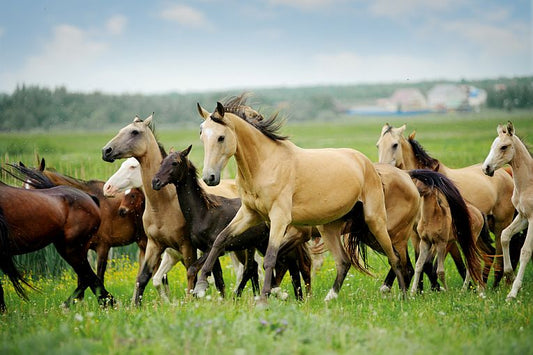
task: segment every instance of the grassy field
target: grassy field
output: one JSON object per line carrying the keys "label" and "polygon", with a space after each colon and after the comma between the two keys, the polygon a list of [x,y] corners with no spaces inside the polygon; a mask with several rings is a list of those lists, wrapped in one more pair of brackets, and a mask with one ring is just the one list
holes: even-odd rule
{"label": "grassy field", "polygon": [[[460,292],[461,280],[451,262],[446,264],[450,291],[437,293],[431,292],[401,301],[396,287],[390,295],[380,295],[378,289],[388,269],[386,258],[370,253],[370,262],[375,278],[351,271],[338,298],[326,305],[323,301],[335,277],[333,260],[328,256],[313,280],[313,295],[303,302],[295,302],[288,281],[282,286],[290,292],[289,300],[270,299],[268,309],[256,308],[249,288],[240,299],[219,299],[211,286],[209,300],[196,300],[185,296],[185,274],[182,265],[169,273],[173,302],[169,304],[161,303],[152,285],[147,287],[142,308],[131,308],[130,301],[138,265],[125,257],[113,262],[106,276],[106,286],[119,302],[115,309],[100,309],[92,293],[87,292],[85,300],[66,310],[59,306],[74,289],[76,281],[70,269],[55,277],[33,277],[32,281],[41,291],[29,291],[30,301],[25,302],[18,298],[7,280],[3,278],[8,313],[0,316],[0,353],[12,354],[41,353],[82,354],[120,353],[251,354],[315,354],[352,353],[422,354],[429,353],[522,354],[531,352],[533,329],[531,322],[533,314],[533,271],[528,266],[523,288],[515,302],[504,302],[509,286],[503,285],[497,290],[488,290],[486,299],[481,299],[473,292]],[[431,155],[450,167],[459,167],[480,162],[484,159],[496,134],[496,124],[512,120],[519,135],[527,141],[533,134],[533,115],[529,112],[516,112],[510,115],[498,112],[391,118],[344,117],[332,122],[291,125],[290,120],[283,130],[297,144],[303,147],[354,147],[377,161],[376,140],[385,121],[397,126],[407,122],[407,132],[417,130],[417,138]],[[67,174],[86,179],[107,179],[121,164],[102,162],[100,149],[117,131],[98,133],[0,134],[0,154],[4,162],[22,161],[35,166],[35,152],[46,159],[47,165]],[[193,143],[191,158],[201,169],[203,152],[196,128],[182,128],[159,130],[158,135],[165,147],[181,149]],[[233,287],[234,277],[228,261],[223,258],[227,288]],[[235,170],[231,164],[226,173],[229,178]],[[3,175],[3,181],[13,182]]]}

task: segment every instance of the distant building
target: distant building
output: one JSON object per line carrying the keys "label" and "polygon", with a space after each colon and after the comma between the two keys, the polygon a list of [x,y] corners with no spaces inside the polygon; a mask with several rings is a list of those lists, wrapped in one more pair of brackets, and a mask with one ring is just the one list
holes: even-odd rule
{"label": "distant building", "polygon": [[427,92],[427,98],[430,109],[438,111],[461,110],[468,108],[468,94],[465,89],[460,86],[451,84],[437,84]]}

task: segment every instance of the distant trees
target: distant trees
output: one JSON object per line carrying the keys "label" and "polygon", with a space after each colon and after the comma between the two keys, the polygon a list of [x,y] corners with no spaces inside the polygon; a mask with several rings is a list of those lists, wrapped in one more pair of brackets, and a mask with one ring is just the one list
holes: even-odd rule
{"label": "distant trees", "polygon": [[[240,94],[240,91],[232,91],[182,94],[174,93],[158,95],[111,95],[98,92],[84,94],[67,91],[64,86],[53,89],[23,85],[18,87],[10,94],[0,94],[0,131],[47,130],[66,129],[73,130],[92,129],[97,130],[117,128],[132,120],[135,115],[145,117],[152,112],[156,113],[157,123],[161,125],[192,124],[197,123],[196,103],[200,102],[206,109],[212,109],[217,101],[229,96]],[[417,88],[425,93],[438,82],[427,81],[418,83],[405,83],[385,84],[266,89],[254,90],[250,103],[262,112],[268,114],[278,110],[291,121],[316,120],[328,120],[338,115],[342,107],[362,102],[371,102],[378,98],[389,97],[397,88],[412,87]],[[470,84],[486,90],[488,94],[487,106],[491,108],[533,108],[533,77],[471,81],[462,81],[463,84]]]}

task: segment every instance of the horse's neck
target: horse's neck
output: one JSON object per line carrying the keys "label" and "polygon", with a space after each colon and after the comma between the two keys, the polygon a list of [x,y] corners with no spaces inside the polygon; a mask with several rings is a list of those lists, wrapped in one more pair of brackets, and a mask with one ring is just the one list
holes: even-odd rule
{"label": "horse's neck", "polygon": [[272,159],[272,150],[285,142],[275,142],[253,127],[248,123],[236,116],[233,119],[236,135],[238,138],[237,147],[235,155],[235,159],[237,163],[237,179],[243,188],[248,189],[254,185],[255,178],[261,174],[261,167],[267,159]]}
{"label": "horse's neck", "polygon": [[399,165],[398,167],[403,170],[410,170],[419,168],[414,152],[409,142],[405,139],[401,139],[400,141],[400,145],[402,150],[402,154],[403,160]]}
{"label": "horse's neck", "polygon": [[182,181],[175,183],[177,195],[182,212],[187,223],[191,226],[198,224],[203,220],[207,213],[208,209],[207,202],[205,201],[202,189],[198,182],[196,174],[188,173],[185,179]]}
{"label": "horse's neck", "polygon": [[159,191],[153,190],[151,183],[153,177],[157,172],[163,159],[156,142],[154,141],[147,153],[141,157],[135,157],[139,160],[141,168],[141,175],[143,186],[143,191],[145,194],[145,206],[146,210],[162,211],[172,204],[176,197],[171,186],[166,186]]}
{"label": "horse's neck", "polygon": [[530,154],[523,142],[517,137],[513,136],[513,143],[515,151],[514,157],[509,163],[512,167],[515,186],[518,190],[522,190],[530,186],[533,182],[533,159]]}

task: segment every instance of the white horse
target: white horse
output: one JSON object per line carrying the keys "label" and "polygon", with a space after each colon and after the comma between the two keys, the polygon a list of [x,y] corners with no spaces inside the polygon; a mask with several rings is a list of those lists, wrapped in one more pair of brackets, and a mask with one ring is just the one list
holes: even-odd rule
{"label": "white horse", "polygon": [[[127,193],[131,188],[143,188],[140,164],[136,158],[130,157],[123,162],[120,167],[106,182],[103,188],[104,195],[107,197],[112,197],[121,192]],[[183,262],[183,256],[177,251],[171,248],[167,248],[162,256],[160,265],[153,277],[153,284],[161,296],[165,301],[169,301],[168,296],[169,293],[168,284],[163,284],[163,280],[166,274],[179,262]],[[235,186],[233,180],[228,179],[222,181],[222,186],[226,188],[221,189],[217,192],[231,198],[236,197]],[[239,261],[233,252],[229,254],[236,274],[236,286],[243,277],[244,267]],[[260,266],[261,258],[256,252],[255,257],[256,261]],[[258,267],[258,271],[262,274],[262,269]]]}
{"label": "white horse", "polygon": [[[501,242],[503,251],[504,267],[504,273],[508,280],[512,280],[513,276],[513,270],[510,259],[509,246],[510,240],[513,235],[525,229],[533,223],[533,158],[524,143],[515,135],[515,131],[512,123],[508,122],[507,126],[498,125],[497,130],[498,135],[493,142],[490,151],[483,164],[482,169],[485,174],[492,176],[495,170],[508,163],[512,168],[514,183],[514,189],[512,197],[512,202],[518,213],[511,224],[502,231]],[[521,286],[526,266],[531,258],[533,247],[533,229],[529,228],[527,232],[527,236],[521,251],[519,271],[510,291],[507,296],[507,300],[515,299]]]}

